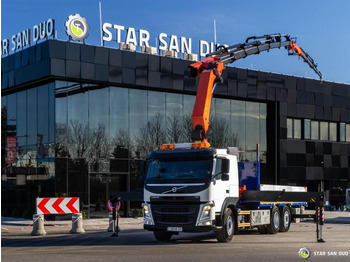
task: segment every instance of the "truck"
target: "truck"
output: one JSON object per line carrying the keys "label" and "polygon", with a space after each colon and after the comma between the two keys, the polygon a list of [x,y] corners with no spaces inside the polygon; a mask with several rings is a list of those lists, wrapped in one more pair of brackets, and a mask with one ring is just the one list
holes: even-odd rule
{"label": "truck", "polygon": [[[243,43],[228,47],[221,47],[202,61],[196,62],[189,66],[191,76],[200,78],[192,116],[192,142],[186,143],[161,145],[159,150],[152,151],[141,169],[145,174],[143,207],[144,215],[144,229],[153,231],[155,238],[160,241],[169,241],[172,236],[181,232],[207,232],[214,231],[218,242],[230,242],[237,230],[244,228],[257,228],[261,234],[287,232],[293,219],[303,217],[300,213],[300,209],[310,203],[314,203],[319,213],[323,211],[323,193],[313,192],[308,192],[306,187],[260,184],[260,171],[259,146],[255,149],[257,157],[255,161],[250,162],[240,161],[239,155],[241,151],[235,147],[229,147],[218,149],[211,147],[206,137],[210,126],[209,117],[212,94],[217,81],[222,81],[221,75],[225,65],[250,55],[283,47],[299,55],[321,78],[322,76],[312,58],[303,50],[287,35],[273,34],[260,37],[250,37]],[[318,242],[322,242],[322,232],[317,231]],[[311,215],[316,220],[321,220],[322,214]]]}

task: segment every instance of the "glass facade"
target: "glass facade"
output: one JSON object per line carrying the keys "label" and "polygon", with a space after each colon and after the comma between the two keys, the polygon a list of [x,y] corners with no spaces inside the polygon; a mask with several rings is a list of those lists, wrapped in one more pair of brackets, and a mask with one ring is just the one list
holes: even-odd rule
{"label": "glass facade", "polygon": [[[143,186],[139,172],[141,160],[146,159],[149,153],[164,143],[178,143],[190,141],[192,125],[191,117],[195,96],[191,95],[107,86],[60,81],[2,97],[2,130],[7,136],[2,136],[3,152],[7,154],[7,137],[16,137],[16,155],[15,160],[3,158],[2,169],[2,182],[13,184],[13,193],[9,187],[3,196],[10,197],[21,189],[22,194],[33,194],[24,196],[29,201],[23,204],[28,213],[36,196],[80,196],[81,209],[91,217],[106,216],[106,206],[110,193],[117,192],[141,191]],[[211,129],[209,133],[209,140],[213,147],[236,146],[243,150],[255,149],[256,144],[260,144],[262,162],[266,161],[266,125],[267,111],[265,103],[249,102],[218,98],[212,98]],[[140,207],[140,203],[126,203],[122,209],[122,215],[131,215]],[[254,160],[254,153],[241,154],[242,159]]]}
{"label": "glass facade", "polygon": [[15,93],[2,97],[1,105],[2,119],[2,173],[2,203],[6,203],[6,208],[2,210],[2,215],[15,216],[21,215],[30,219],[35,201],[36,196],[50,195],[55,189],[55,130],[54,126],[55,118],[55,96],[54,92],[55,84],[51,83]]}

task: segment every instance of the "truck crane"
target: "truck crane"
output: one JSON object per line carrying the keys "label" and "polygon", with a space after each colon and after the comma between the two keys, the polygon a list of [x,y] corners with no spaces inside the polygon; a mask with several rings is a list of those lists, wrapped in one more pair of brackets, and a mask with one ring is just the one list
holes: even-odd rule
{"label": "truck crane", "polygon": [[207,58],[201,61],[194,63],[189,66],[191,77],[200,77],[200,80],[192,116],[192,127],[193,125],[192,138],[193,141],[200,141],[207,142],[206,134],[207,134],[209,127],[209,118],[212,95],[218,79],[222,82],[223,80],[221,76],[226,65],[254,54],[258,54],[262,52],[277,48],[286,48],[288,51],[288,55],[297,55],[313,69],[318,76],[322,79],[322,75],[314,61],[303,49],[296,44],[289,35],[283,34],[271,34],[269,35],[248,37],[244,43],[234,45],[229,47],[219,46],[216,52],[208,54]]}
{"label": "truck crane", "polygon": [[[192,143],[163,144],[159,150],[153,151],[143,165],[142,172],[146,174],[143,205],[144,215],[144,229],[153,231],[155,238],[161,241],[168,241],[174,235],[184,232],[203,232],[214,231],[219,242],[229,242],[237,230],[244,228],[257,228],[261,234],[284,232],[288,231],[293,218],[309,217],[309,215],[302,215],[297,211],[308,204],[313,202],[322,216],[324,197],[323,193],[313,192],[308,192],[306,187],[275,185],[264,185],[260,183],[260,173],[259,146],[256,150],[257,160],[252,162],[239,162],[239,148],[231,147],[220,149],[211,148],[206,136],[209,127],[209,117],[212,94],[217,80],[222,80],[222,72],[227,64],[250,55],[276,48],[286,47],[288,54],[298,54],[321,78],[322,76],[312,58],[303,50],[287,35],[274,34],[257,37],[248,37],[244,43],[226,47],[219,47],[216,52],[210,54],[204,60],[191,64],[189,68],[191,77],[200,77],[199,84],[192,117]],[[321,218],[317,224],[317,242],[323,242],[322,235],[322,226],[318,230],[318,225],[324,224]],[[310,216],[316,220],[320,217],[316,213]]]}

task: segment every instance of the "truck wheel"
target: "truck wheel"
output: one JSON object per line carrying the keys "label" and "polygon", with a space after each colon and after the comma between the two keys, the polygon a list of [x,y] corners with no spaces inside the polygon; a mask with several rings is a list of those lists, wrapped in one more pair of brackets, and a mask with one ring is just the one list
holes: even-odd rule
{"label": "truck wheel", "polygon": [[268,233],[273,234],[274,234],[278,233],[280,225],[280,215],[279,208],[276,206],[274,206],[271,211],[270,222],[270,224],[266,225],[266,230],[267,228]]}
{"label": "truck wheel", "polygon": [[267,229],[265,225],[260,225],[262,226],[257,226],[258,230],[259,233],[262,234],[267,234],[268,233]]}
{"label": "truck wheel", "polygon": [[171,232],[161,231],[155,231],[153,232],[156,239],[160,241],[169,241],[171,239],[172,235],[172,233]]}
{"label": "truck wheel", "polygon": [[232,210],[228,208],[229,209],[226,209],[224,216],[223,225],[221,229],[217,231],[215,231],[216,237],[219,242],[230,242],[232,239],[234,234],[235,226],[235,222]]}
{"label": "truck wheel", "polygon": [[279,229],[280,232],[287,232],[289,230],[291,222],[291,212],[289,207],[288,206],[284,206],[282,210],[280,221],[281,221]]}

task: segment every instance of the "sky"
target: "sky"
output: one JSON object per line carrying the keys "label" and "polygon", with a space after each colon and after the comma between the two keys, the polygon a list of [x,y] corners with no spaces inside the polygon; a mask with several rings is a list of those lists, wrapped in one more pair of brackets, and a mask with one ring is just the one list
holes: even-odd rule
{"label": "sky", "polygon": [[[305,50],[316,62],[324,80],[333,82],[350,84],[350,0],[307,0],[281,1],[275,0],[213,1],[179,0],[175,1],[145,0],[122,1],[110,0],[76,0],[72,1],[62,0],[1,0],[1,39],[10,39],[15,34],[51,18],[55,19],[58,40],[68,41],[64,25],[69,16],[77,13],[86,18],[90,28],[89,36],[84,44],[100,46],[99,1],[102,6],[102,22],[147,30],[151,36],[150,45],[155,46],[156,38],[160,33],[164,33],[192,39],[193,53],[198,53],[198,45],[199,39],[214,43],[214,19],[216,23],[216,34],[217,42],[230,45],[244,42],[247,37],[278,33],[287,34],[293,37],[297,37],[297,44]],[[319,78],[305,63],[296,56],[288,56],[286,50],[275,49],[267,53],[251,56],[235,62],[232,66],[315,79]],[[106,46],[118,48],[116,42],[109,42]]]}

